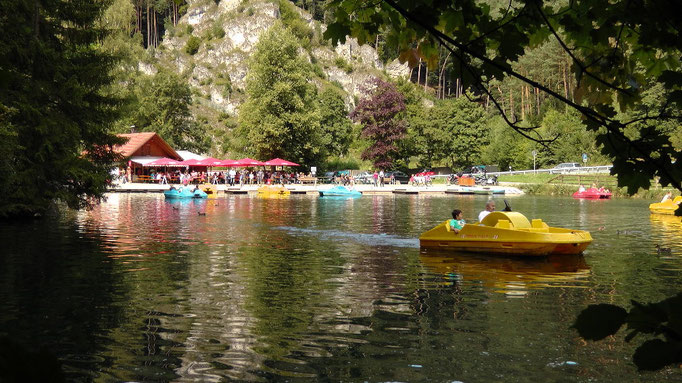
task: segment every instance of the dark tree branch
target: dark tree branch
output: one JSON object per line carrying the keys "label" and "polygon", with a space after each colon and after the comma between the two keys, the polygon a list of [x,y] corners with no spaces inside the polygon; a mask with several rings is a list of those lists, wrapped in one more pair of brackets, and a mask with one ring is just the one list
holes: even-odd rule
{"label": "dark tree branch", "polygon": [[[485,38],[493,33],[498,31],[502,29],[506,26],[517,20],[522,14],[521,11],[520,13],[506,21],[500,24],[496,27],[491,30],[486,32],[465,44],[468,48],[472,44],[481,40]],[[507,17],[506,14],[508,14],[511,8],[511,0],[510,2],[505,15],[504,14],[503,19]],[[523,8],[525,9],[525,5]]]}
{"label": "dark tree branch", "polygon": [[[590,108],[579,105],[555,92],[545,86],[534,81],[514,71],[510,68],[497,63],[480,53],[473,51],[463,44],[457,42],[452,38],[439,31],[425,22],[419,19],[401,7],[394,0],[382,0],[388,5],[401,14],[405,19],[409,20],[422,28],[435,38],[437,37],[441,43],[445,41],[469,56],[476,58],[510,76],[518,79],[541,90],[574,109],[580,112],[588,119],[601,126],[605,127],[609,133],[626,144],[637,152],[637,156],[643,160],[653,164],[656,169],[660,172],[661,176],[671,183],[680,190],[682,190],[682,185],[676,177],[670,173],[660,158],[653,158],[651,155],[652,151],[647,148],[642,147],[636,142],[629,139],[622,131],[623,127],[622,123],[607,117]],[[480,76],[478,80],[480,83]]]}
{"label": "dark tree branch", "polygon": [[[489,96],[496,108],[500,113],[502,117],[508,125],[518,133],[530,140],[540,144],[545,147],[550,143],[556,140],[558,136],[552,139],[544,139],[539,136],[537,137],[532,137],[526,132],[535,132],[537,135],[537,127],[523,127],[519,126],[514,122],[510,121],[506,113],[493,94],[482,81],[482,76],[470,65],[466,64],[462,56],[438,37],[435,37],[437,41],[459,60],[461,69],[463,67],[466,71],[470,73],[472,77],[476,82],[479,88]],[[465,96],[471,101],[466,93]]]}

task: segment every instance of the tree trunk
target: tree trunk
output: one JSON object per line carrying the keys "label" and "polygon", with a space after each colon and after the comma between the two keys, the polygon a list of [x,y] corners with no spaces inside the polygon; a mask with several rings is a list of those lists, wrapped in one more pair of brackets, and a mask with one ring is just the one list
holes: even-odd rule
{"label": "tree trunk", "polygon": [[499,101],[500,107],[500,109],[501,107],[503,114],[505,109],[504,100],[504,94],[501,89],[499,85],[497,87],[498,91],[500,94]]}
{"label": "tree trunk", "polygon": [[418,69],[417,83],[418,85],[420,84],[421,76],[421,58],[419,58]]}
{"label": "tree trunk", "polygon": [[520,107],[521,119],[522,121],[525,120],[525,101],[524,103],[525,89],[526,88],[523,84],[521,87]]}
{"label": "tree trunk", "polygon": [[566,79],[566,68],[562,62],[561,67],[561,69],[563,73],[564,83],[564,96],[567,100],[568,98],[568,85]]}
{"label": "tree trunk", "polygon": [[512,90],[510,87],[509,95],[510,113],[510,119],[512,122],[516,122],[514,109],[513,96]]}
{"label": "tree trunk", "polygon": [[158,15],[156,11],[153,12],[154,16],[154,46],[158,48],[159,38],[158,17]]}
{"label": "tree trunk", "polygon": [[443,100],[445,97],[445,81],[444,74],[445,68],[447,64],[447,60],[448,60],[452,52],[448,52],[448,54],[445,59],[441,68],[440,74],[439,77],[439,86],[441,83],[441,78],[442,80],[442,91],[441,91]]}
{"label": "tree trunk", "polygon": [[425,77],[424,88],[425,92],[427,90],[428,74],[428,65],[426,65],[425,70]]}
{"label": "tree trunk", "polygon": [[538,87],[534,88],[536,99],[536,109],[537,115],[540,115],[540,93]]}
{"label": "tree trunk", "polygon": [[150,44],[151,27],[150,20],[150,10],[149,1],[151,0],[147,0],[146,13],[146,28],[147,32],[146,41],[146,47],[148,48]]}

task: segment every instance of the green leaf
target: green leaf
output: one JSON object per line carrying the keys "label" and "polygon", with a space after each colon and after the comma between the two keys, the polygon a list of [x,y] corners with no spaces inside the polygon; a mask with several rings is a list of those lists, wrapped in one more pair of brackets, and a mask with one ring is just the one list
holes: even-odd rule
{"label": "green leaf", "polygon": [[346,39],[346,36],[350,35],[350,28],[346,24],[336,23],[330,23],[327,28],[323,35],[324,39],[331,39],[333,44],[335,45],[339,43],[345,43]]}
{"label": "green leaf", "polygon": [[625,322],[627,311],[621,307],[609,304],[598,304],[589,306],[580,313],[572,327],[576,329],[581,337],[587,340],[600,340],[617,332]]}

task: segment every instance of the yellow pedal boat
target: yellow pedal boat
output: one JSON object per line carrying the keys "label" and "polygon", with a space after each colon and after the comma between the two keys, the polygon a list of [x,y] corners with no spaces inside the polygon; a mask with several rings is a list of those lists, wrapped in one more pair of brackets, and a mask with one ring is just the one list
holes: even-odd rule
{"label": "yellow pedal boat", "polygon": [[447,221],[424,233],[420,237],[420,246],[424,248],[447,249],[458,251],[491,254],[542,256],[553,254],[564,255],[581,254],[593,240],[588,231],[550,227],[540,219],[533,219],[530,223],[525,216],[517,212],[492,212],[485,217],[482,222],[474,224],[466,224],[456,235],[450,228]]}
{"label": "yellow pedal boat", "polygon": [[208,198],[215,198],[217,195],[217,186],[209,183],[206,183],[201,185],[198,187],[208,195]]}
{"label": "yellow pedal boat", "polygon": [[664,202],[650,204],[649,207],[651,213],[661,214],[665,214],[674,215],[676,210],[677,210],[682,202],[682,196],[678,196],[673,199],[669,199]]}
{"label": "yellow pedal boat", "polygon": [[278,186],[266,185],[259,188],[258,191],[259,196],[280,196],[289,195],[290,191],[286,188],[280,185]]}

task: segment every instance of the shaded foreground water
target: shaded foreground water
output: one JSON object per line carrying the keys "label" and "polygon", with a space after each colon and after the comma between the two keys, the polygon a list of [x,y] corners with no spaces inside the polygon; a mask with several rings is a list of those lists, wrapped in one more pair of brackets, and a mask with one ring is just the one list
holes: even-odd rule
{"label": "shaded foreground water", "polygon": [[[0,260],[0,332],[29,348],[43,347],[60,358],[68,381],[260,381],[264,380],[528,382],[549,381],[657,382],[682,380],[680,368],[640,374],[629,360],[638,342],[625,343],[623,333],[600,342],[583,342],[570,327],[579,311],[589,304],[606,302],[628,306],[631,299],[649,303],[673,295],[682,288],[682,224],[678,218],[648,215],[648,201],[628,200],[592,201],[530,196],[508,198],[514,208],[530,218],[542,218],[551,225],[591,230],[595,242],[580,257],[529,259],[419,252],[418,235],[448,217],[453,207],[463,209],[465,218],[472,222],[485,203],[485,196],[368,196],[346,199],[294,196],[279,199],[233,196],[201,201],[167,202],[162,196],[114,194],[94,211],[69,212],[37,222],[0,224],[1,255]],[[656,243],[672,249],[671,253],[657,254]]]}

